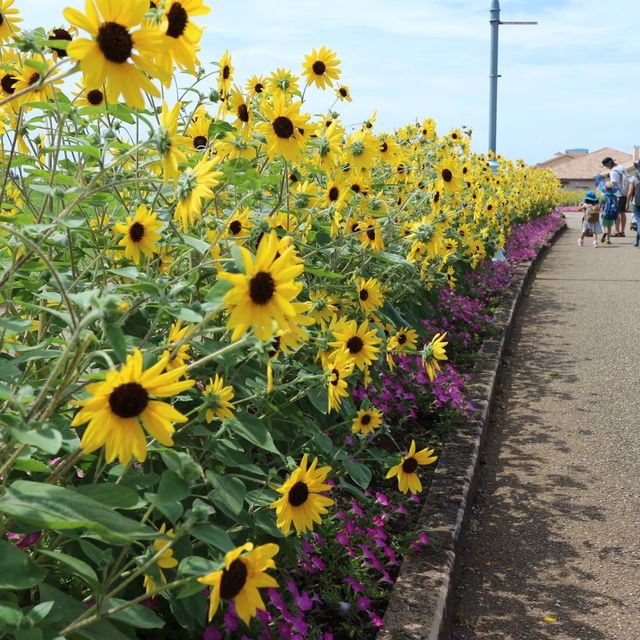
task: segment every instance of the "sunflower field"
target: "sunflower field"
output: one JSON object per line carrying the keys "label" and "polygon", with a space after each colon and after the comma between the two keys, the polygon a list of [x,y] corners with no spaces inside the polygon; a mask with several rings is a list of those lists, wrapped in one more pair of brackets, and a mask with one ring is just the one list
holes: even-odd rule
{"label": "sunflower field", "polygon": [[[559,188],[552,174],[500,159],[495,173],[485,157],[470,152],[470,131],[437,132],[434,120],[417,121],[391,133],[377,132],[374,116],[351,128],[341,123],[338,106],[352,99],[335,52],[325,47],[309,51],[297,74],[285,67],[238,85],[229,51],[216,63],[199,61],[200,18],[211,10],[202,0],[90,0],[64,11],[59,24],[27,30],[11,0],[0,0],[0,134],[2,171],[0,177],[0,637],[22,640],[168,638],[374,638],[403,552],[429,540],[410,525],[446,432],[465,416],[465,404],[451,392],[464,384],[449,361],[467,338],[442,324],[443,299],[460,312],[464,278],[484,270],[508,240],[512,226],[548,214]],[[305,112],[305,96],[324,90],[327,112],[313,116]]]}

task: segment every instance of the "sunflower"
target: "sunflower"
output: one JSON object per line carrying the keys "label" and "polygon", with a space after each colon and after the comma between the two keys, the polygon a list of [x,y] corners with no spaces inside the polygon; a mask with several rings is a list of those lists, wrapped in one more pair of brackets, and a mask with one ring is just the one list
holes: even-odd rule
{"label": "sunflower", "polygon": [[334,504],[334,500],[321,494],[331,490],[331,486],[325,483],[327,477],[331,469],[330,465],[316,468],[318,461],[317,457],[308,468],[308,454],[305,453],[299,466],[293,472],[282,487],[275,490],[283,496],[271,504],[271,508],[276,508],[277,526],[288,536],[292,522],[298,534],[313,530],[314,523],[321,524],[321,515],[326,514],[330,506]]}
{"label": "sunflower", "polygon": [[323,123],[317,127],[316,138],[314,142],[314,146],[317,158],[317,164],[327,173],[333,169],[337,162],[340,149],[343,131],[338,122],[334,121],[326,128]]}
{"label": "sunflower", "polygon": [[336,297],[325,290],[319,290],[309,293],[309,298],[312,303],[310,310],[310,314],[316,322],[320,324],[321,328],[325,329],[338,312],[337,301]]}
{"label": "sunflower", "polygon": [[235,211],[232,215],[225,223],[224,237],[232,238],[235,240],[242,242],[248,238],[253,225],[251,220],[252,210],[244,206],[242,209]]}
{"label": "sunflower", "polygon": [[251,96],[256,97],[260,95],[264,92],[265,88],[266,81],[263,76],[254,75],[249,78],[245,86],[247,91]]}
{"label": "sunflower", "polygon": [[227,110],[235,116],[235,120],[232,124],[242,136],[245,139],[250,138],[253,128],[254,120],[249,99],[245,97],[240,88],[234,86],[229,95],[227,103]]}
{"label": "sunflower", "polygon": [[231,401],[235,394],[233,387],[230,385],[225,386],[223,377],[216,374],[214,379],[210,379],[209,383],[205,388],[204,395],[205,399],[206,417],[207,422],[209,423],[216,419],[224,420],[233,417],[234,404]]}
{"label": "sunflower", "polygon": [[[26,60],[13,86],[13,93],[17,93],[28,89],[32,89],[28,94],[19,97],[20,103],[28,101],[38,101],[45,102],[54,97],[55,91],[54,85],[61,84],[62,80],[55,80],[46,84],[42,84],[43,75],[33,67],[29,66]],[[51,69],[51,64],[48,60],[43,63],[47,69],[47,74]],[[34,60],[40,69],[43,64],[42,60]]]}
{"label": "sunflower", "polygon": [[218,88],[222,101],[225,101],[229,93],[233,80],[234,67],[232,65],[231,55],[227,49],[218,63],[219,68],[218,77]]}
{"label": "sunflower", "polygon": [[156,86],[146,77],[145,72],[166,82],[168,73],[150,61],[163,46],[163,34],[157,29],[147,26],[132,30],[142,22],[149,7],[149,0],[130,0],[125,4],[91,0],[86,0],[85,9],[86,15],[73,8],[64,9],[63,15],[70,23],[89,33],[93,39],[79,38],[71,42],[67,48],[67,55],[80,62],[80,67],[85,77],[85,86],[100,87],[106,84],[108,101],[115,103],[122,94],[128,106],[144,110],[144,92],[154,96],[160,95]]}
{"label": "sunflower", "polygon": [[438,186],[446,193],[456,193],[460,191],[463,183],[462,165],[455,157],[447,156],[440,161],[435,167],[438,177]]}
{"label": "sunflower", "polygon": [[186,131],[186,135],[190,140],[190,146],[192,150],[200,152],[206,149],[209,143],[208,137],[211,118],[203,105],[200,105],[192,116]]}
{"label": "sunflower", "polygon": [[195,167],[185,169],[179,177],[177,190],[178,200],[173,220],[180,223],[182,229],[185,233],[191,224],[202,217],[202,199],[207,198],[213,198],[212,188],[218,185],[219,181],[223,174],[214,170],[215,162],[202,158]]}
{"label": "sunflower", "polygon": [[2,52],[0,75],[0,97],[5,98],[9,97],[15,93],[15,86],[18,81],[20,73],[20,62],[18,56],[9,48]]}
{"label": "sunflower", "polygon": [[279,68],[271,74],[267,80],[267,88],[270,94],[285,98],[297,93],[299,94],[298,77],[294,75],[291,71],[283,68]]}
{"label": "sunflower", "polygon": [[[166,366],[167,370],[173,370],[185,365],[190,356],[189,352],[190,346],[186,341],[194,327],[188,325],[182,328],[182,320],[179,320],[172,324],[170,330],[168,338],[169,348],[163,352],[162,356],[166,358]],[[177,342],[181,342],[177,349],[175,346]]]}
{"label": "sunflower", "polygon": [[352,102],[352,99],[350,89],[345,85],[340,85],[336,90],[336,94],[337,98],[341,101],[345,101]]}
{"label": "sunflower", "polygon": [[321,205],[327,208],[333,207],[338,210],[343,206],[345,200],[349,194],[349,190],[340,182],[336,180],[329,180],[326,187],[321,194]]}
{"label": "sunflower", "polygon": [[378,151],[379,145],[376,139],[368,129],[363,129],[350,135],[345,142],[343,157],[344,163],[357,170],[363,169],[370,170],[378,156]]}
{"label": "sunflower", "polygon": [[213,618],[220,604],[220,600],[233,600],[238,617],[247,625],[258,609],[267,610],[258,589],[264,587],[276,588],[278,584],[274,578],[265,572],[269,569],[275,569],[275,563],[273,558],[279,551],[278,545],[270,543],[254,548],[253,543],[246,543],[225,554],[223,569],[212,572],[198,579],[199,582],[210,586],[210,605],[208,617],[209,621]]}
{"label": "sunflower", "polygon": [[360,433],[362,436],[371,433],[382,424],[382,419],[383,415],[381,411],[377,409],[361,409],[353,420],[352,429],[352,433]]}
{"label": "sunflower", "polygon": [[444,341],[447,332],[443,334],[437,333],[428,344],[425,345],[421,353],[423,366],[426,370],[429,376],[430,380],[433,380],[441,369],[439,362],[448,360],[446,355],[445,348],[449,343]]}
{"label": "sunflower", "polygon": [[318,88],[323,89],[327,86],[332,86],[334,81],[340,77],[341,72],[338,66],[341,61],[336,59],[336,53],[324,46],[318,51],[314,48],[311,53],[305,57],[303,65],[303,71],[309,85],[313,84]]}
{"label": "sunflower", "polygon": [[376,334],[376,328],[370,329],[367,319],[358,327],[357,323],[354,319],[349,321],[341,320],[336,323],[332,330],[336,341],[328,343],[339,351],[343,349],[347,351],[357,367],[361,370],[363,370],[375,361],[381,340]]}
{"label": "sunflower", "polygon": [[[178,560],[173,557],[173,549],[169,548],[170,542],[166,538],[172,539],[176,537],[173,529],[166,530],[166,525],[164,522],[159,531],[160,534],[164,534],[162,538],[155,540],[153,544],[153,551],[155,556],[158,552],[162,552],[156,561],[159,574],[163,584],[168,583],[161,569],[172,568],[178,566]],[[143,584],[147,594],[156,589],[157,587],[152,577],[145,575]]]}
{"label": "sunflower", "polygon": [[[52,29],[49,34],[49,41],[66,41],[71,42],[74,35],[77,35],[77,31],[74,27],[70,27],[68,30],[61,27]],[[58,60],[67,57],[66,49],[51,47],[55,59]]]}
{"label": "sunflower", "polygon": [[122,247],[124,247],[125,257],[132,259],[135,263],[140,263],[142,254],[150,258],[158,252],[157,241],[161,238],[161,234],[157,231],[162,227],[163,223],[157,219],[157,214],[148,210],[146,204],[141,204],[137,209],[134,217],[128,216],[126,224],[118,223],[114,224],[114,233],[125,234],[118,244]]}
{"label": "sunflower", "polygon": [[365,248],[369,248],[375,251],[382,251],[384,248],[384,242],[382,236],[382,231],[377,221],[370,217],[366,217],[359,224],[360,232],[358,236],[361,243]]}
{"label": "sunflower", "polygon": [[227,327],[233,329],[232,340],[238,340],[249,328],[253,328],[256,337],[261,340],[267,340],[273,336],[273,320],[283,326],[287,319],[295,320],[297,314],[292,302],[303,287],[293,279],[303,273],[304,265],[296,257],[294,248],[291,246],[280,252],[277,234],[273,231],[261,239],[255,258],[247,248],[240,247],[245,273],[220,273],[219,278],[230,281],[234,286],[226,294],[224,300],[229,312]]}
{"label": "sunflower", "polygon": [[201,28],[195,25],[191,19],[192,17],[205,15],[210,12],[210,7],[204,5],[203,0],[187,0],[173,1],[169,0],[165,5],[165,9],[162,19],[161,28],[165,36],[164,42],[158,53],[157,61],[166,71],[169,78],[171,77],[174,60],[177,66],[195,74],[195,67],[198,62],[196,55],[199,49],[199,43],[203,32]]}
{"label": "sunflower", "polygon": [[433,456],[434,450],[426,448],[416,453],[416,442],[412,440],[409,452],[406,457],[403,457],[398,465],[393,466],[386,475],[386,479],[397,476],[399,490],[405,494],[409,491],[413,494],[422,492],[422,486],[419,478],[416,472],[419,465],[427,465],[431,464],[437,460],[437,456]]}
{"label": "sunflower", "polygon": [[417,343],[418,335],[415,330],[408,328],[399,328],[394,335],[390,337],[387,343],[387,351],[404,351],[408,350],[410,351],[415,349]]}
{"label": "sunflower", "polygon": [[283,98],[276,96],[272,104],[266,101],[262,102],[262,112],[267,121],[258,125],[259,132],[263,134],[267,141],[267,151],[269,158],[273,159],[281,155],[287,160],[294,163],[298,160],[304,151],[306,142],[305,131],[309,116],[305,114],[300,114],[300,102],[293,102],[287,106]]}
{"label": "sunflower", "polygon": [[354,362],[349,351],[343,349],[334,351],[327,359],[326,368],[328,375],[328,412],[335,410],[339,410],[341,405],[341,398],[349,395],[346,379],[353,373],[354,366]]}
{"label": "sunflower", "polygon": [[70,425],[75,427],[89,422],[79,445],[84,452],[90,453],[105,445],[105,459],[109,463],[118,458],[121,464],[126,466],[133,455],[140,463],[146,459],[147,445],[142,425],[151,436],[166,446],[173,446],[174,422],[187,422],[188,418],[166,403],[151,399],[151,397],[172,397],[194,385],[194,380],[178,380],[187,371],[185,366],[166,373],[160,373],[166,368],[166,358],[161,358],[156,365],[143,372],[143,354],[136,348],[119,371],[108,371],[105,381],[87,385],[86,390],[92,396],[77,403],[81,408]]}
{"label": "sunflower", "polygon": [[90,88],[79,85],[80,91],[76,99],[76,105],[83,106],[99,107],[106,104],[106,97],[104,91],[98,88]]}
{"label": "sunflower", "polygon": [[18,17],[19,12],[16,8],[11,8],[15,0],[0,0],[0,44],[10,40],[15,37],[20,30],[17,23],[22,22],[22,19]]}
{"label": "sunflower", "polygon": [[167,182],[170,180],[177,181],[180,174],[178,167],[178,162],[186,162],[186,157],[179,147],[186,147],[192,144],[191,140],[188,136],[177,135],[178,119],[181,106],[180,102],[176,103],[170,111],[167,104],[164,101],[160,118],[160,125],[155,135],[155,139],[156,149],[161,157],[163,169],[163,182]]}
{"label": "sunflower", "polygon": [[373,312],[384,304],[384,300],[381,289],[380,283],[375,279],[371,278],[365,281],[365,278],[358,278],[357,285],[358,303],[362,311],[367,315]]}

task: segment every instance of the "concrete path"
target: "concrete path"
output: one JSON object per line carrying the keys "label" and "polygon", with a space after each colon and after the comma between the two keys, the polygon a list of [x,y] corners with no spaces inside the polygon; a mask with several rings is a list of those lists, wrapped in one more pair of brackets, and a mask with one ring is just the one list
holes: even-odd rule
{"label": "concrete path", "polygon": [[566,640],[640,640],[640,250],[632,246],[633,238],[613,239],[613,244],[593,249],[589,238],[581,248],[577,244],[580,215],[568,213],[569,228],[544,259],[518,317],[487,442],[476,503],[465,540],[455,604],[453,639],[458,640]]}

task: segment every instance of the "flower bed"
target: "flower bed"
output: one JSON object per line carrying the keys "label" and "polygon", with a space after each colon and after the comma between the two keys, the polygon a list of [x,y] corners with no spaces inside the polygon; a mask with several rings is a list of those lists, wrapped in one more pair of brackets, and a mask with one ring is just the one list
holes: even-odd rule
{"label": "flower bed", "polygon": [[[306,56],[301,79],[285,68],[237,87],[228,51],[208,74],[197,63],[198,17],[209,10],[201,1],[163,3],[133,0],[119,12],[104,3],[64,11],[71,27],[21,32],[10,2],[2,5],[3,176],[0,229],[1,303],[0,399],[2,403],[0,628],[18,638],[317,638],[374,637],[405,549],[428,544],[428,532],[407,530],[443,441],[469,409],[462,390],[473,354],[489,325],[492,306],[509,276],[507,265],[490,261],[503,247],[508,255],[524,256],[545,229],[536,218],[548,212],[558,185],[552,174],[502,160],[494,175],[485,157],[470,153],[470,135],[458,129],[439,136],[431,119],[411,124],[391,134],[374,132],[374,117],[348,131],[333,108],[337,101],[351,98],[334,53],[324,47]],[[307,90],[332,90],[328,114],[315,119],[303,112]],[[178,100],[157,100],[175,70]],[[60,83],[77,73],[78,90]]]}

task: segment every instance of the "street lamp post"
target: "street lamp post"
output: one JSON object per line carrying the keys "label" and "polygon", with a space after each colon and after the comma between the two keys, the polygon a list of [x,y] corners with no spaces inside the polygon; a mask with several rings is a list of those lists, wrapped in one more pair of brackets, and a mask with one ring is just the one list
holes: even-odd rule
{"label": "street lamp post", "polygon": [[499,0],[492,0],[490,11],[491,39],[490,85],[490,106],[489,129],[489,151],[496,155],[497,119],[497,98],[498,78],[500,77],[498,73],[498,51],[499,27],[501,24],[516,25],[535,25],[539,23],[535,22],[504,22],[500,20],[500,7]]}

